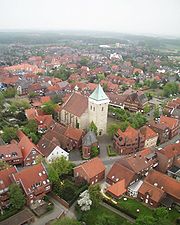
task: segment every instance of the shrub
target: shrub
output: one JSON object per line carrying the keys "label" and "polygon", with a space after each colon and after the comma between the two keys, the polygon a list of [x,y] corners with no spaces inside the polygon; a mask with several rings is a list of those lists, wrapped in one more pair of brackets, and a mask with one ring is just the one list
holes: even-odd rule
{"label": "shrub", "polygon": [[117,156],[117,153],[116,152],[112,150],[112,146],[110,145],[108,145],[107,148],[107,152],[109,157],[116,156]]}

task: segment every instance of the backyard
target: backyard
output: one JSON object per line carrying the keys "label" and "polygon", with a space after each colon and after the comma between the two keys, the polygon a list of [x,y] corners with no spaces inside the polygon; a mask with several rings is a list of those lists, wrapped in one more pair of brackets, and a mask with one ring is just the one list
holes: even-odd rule
{"label": "backyard", "polygon": [[98,224],[97,222],[99,217],[103,217],[105,215],[110,217],[114,222],[113,224],[120,225],[130,225],[132,224],[125,219],[121,217],[115,213],[104,207],[100,205],[97,207],[96,208],[92,207],[90,211],[84,212],[81,215],[81,216],[80,220],[86,223],[86,225],[94,225]]}

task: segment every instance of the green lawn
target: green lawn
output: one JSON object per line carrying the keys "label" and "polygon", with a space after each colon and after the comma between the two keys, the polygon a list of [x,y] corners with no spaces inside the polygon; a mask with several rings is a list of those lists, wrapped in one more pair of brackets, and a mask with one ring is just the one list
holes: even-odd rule
{"label": "green lawn", "polygon": [[[125,209],[131,213],[133,215],[137,217],[141,215],[152,215],[153,211],[153,210],[145,206],[140,202],[139,202],[134,199],[127,198],[127,199],[125,202],[123,199],[122,197],[122,199],[118,200],[118,204],[121,208]],[[138,214],[137,209],[139,209],[139,213]]]}
{"label": "green lawn", "polygon": [[[125,201],[124,202],[123,198],[119,200],[118,199],[118,204],[121,208],[125,209],[135,216],[137,217],[143,215],[152,215],[154,209],[152,209],[146,206],[140,202],[134,199],[128,198],[127,199],[129,200]],[[175,225],[176,223],[176,219],[180,217],[180,215],[177,210],[173,209],[170,211],[169,212],[169,224],[167,225]],[[139,209],[140,210],[138,214],[137,209]]]}
{"label": "green lawn", "polygon": [[121,217],[115,213],[111,211],[100,205],[99,206],[98,208],[91,208],[91,210],[87,212],[83,213],[82,219],[81,220],[85,222],[86,222],[87,225],[96,225],[97,219],[97,217],[103,215],[103,214],[112,216],[116,221],[116,225],[131,225],[131,223],[130,223],[125,219]]}

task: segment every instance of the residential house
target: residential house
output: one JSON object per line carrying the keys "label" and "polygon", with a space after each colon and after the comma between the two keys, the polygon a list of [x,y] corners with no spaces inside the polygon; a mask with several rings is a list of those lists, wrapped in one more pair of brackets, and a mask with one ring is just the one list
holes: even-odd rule
{"label": "residential house", "polygon": [[152,206],[157,207],[160,203],[166,206],[167,207],[171,207],[173,203],[178,204],[180,203],[180,191],[179,193],[180,187],[180,183],[174,179],[165,174],[162,173],[154,170],[151,170],[148,175],[145,179],[144,182],[139,190],[138,196],[141,200],[147,204],[149,204]]}
{"label": "residential house", "polygon": [[172,167],[173,167],[175,161],[180,155],[180,143],[176,143],[174,144],[170,144],[164,147],[164,148],[157,151],[157,155],[159,163],[157,169],[162,172],[165,173]]}
{"label": "residential house", "polygon": [[6,162],[11,165],[19,165],[23,163],[23,158],[21,150],[18,145],[18,144],[14,142],[14,143],[9,144],[5,145],[1,145],[0,148],[0,162],[1,160]]}
{"label": "residential house", "polygon": [[55,159],[59,157],[63,157],[67,159],[68,161],[69,157],[69,153],[60,147],[61,145],[59,141],[54,137],[52,138],[54,139],[50,140],[46,138],[43,139],[43,141],[39,142],[38,148],[45,157],[47,162],[50,163]]}
{"label": "residential house", "polygon": [[18,131],[18,135],[19,141],[18,146],[21,150],[23,158],[23,162],[24,166],[30,166],[35,164],[36,163],[36,159],[40,156],[44,156],[42,154],[38,149],[36,145],[32,143],[32,142],[22,131]]}
{"label": "residential house", "polygon": [[47,130],[38,143],[38,146],[44,146],[42,145],[48,146],[47,142],[50,142],[55,138],[59,141],[60,145],[61,148],[67,151],[69,151],[73,149],[80,149],[82,146],[82,138],[84,135],[84,131],[80,129],[69,127],[67,127],[61,124],[57,123],[56,124]]}
{"label": "residential house", "polygon": [[106,93],[110,101],[110,103],[109,103],[111,106],[124,109],[124,102],[127,97],[127,95],[120,95],[113,93],[109,93],[111,92],[107,93]]}
{"label": "residential house", "polygon": [[1,208],[3,209],[9,206],[9,187],[12,182],[10,178],[10,177],[12,174],[17,172],[17,171],[16,167],[10,167],[3,170],[0,170],[0,210]]}
{"label": "residential house", "polygon": [[156,146],[158,138],[158,133],[154,132],[149,126],[144,126],[141,128],[140,129],[141,134],[145,137],[145,141],[144,148],[147,148]]}
{"label": "residential house", "polygon": [[148,102],[148,100],[146,96],[142,91],[138,91],[134,92],[134,91],[130,89],[126,91],[125,90],[124,95],[128,95],[124,102],[124,108],[130,111],[135,112],[143,112],[145,106]]}
{"label": "residential house", "polygon": [[125,179],[123,179],[113,184],[107,188],[106,193],[107,193],[113,197],[114,198],[119,198],[126,192],[125,185]]}
{"label": "residential house", "polygon": [[51,184],[48,178],[47,172],[46,169],[42,163],[26,168],[16,173],[12,174],[12,180],[22,188],[24,192],[27,202],[28,205],[35,203],[37,200],[38,202],[41,201],[44,197],[45,195],[51,191]]}
{"label": "residential house", "polygon": [[130,126],[128,126],[126,130],[123,133],[119,128],[116,134],[114,135],[113,142],[114,147],[118,154],[124,155],[127,154],[135,153],[140,150],[144,147],[145,139],[145,137],[141,134],[140,130],[137,130],[133,128]]}
{"label": "residential house", "polygon": [[170,139],[179,134],[180,125],[180,121],[177,119],[161,115],[160,118],[160,119],[159,123],[164,124],[170,129],[169,138]]}
{"label": "residential house", "polygon": [[95,184],[100,181],[104,179],[105,175],[105,167],[101,159],[97,157],[94,158],[80,165],[75,167],[74,169],[74,173],[75,181],[79,183],[80,182],[84,182],[84,181],[88,183],[89,184]]}
{"label": "residential house", "polygon": [[160,123],[154,121],[150,121],[148,125],[154,132],[158,133],[158,140],[159,144],[161,144],[168,141],[169,139],[170,133],[170,129],[167,125],[166,127],[166,124]]}

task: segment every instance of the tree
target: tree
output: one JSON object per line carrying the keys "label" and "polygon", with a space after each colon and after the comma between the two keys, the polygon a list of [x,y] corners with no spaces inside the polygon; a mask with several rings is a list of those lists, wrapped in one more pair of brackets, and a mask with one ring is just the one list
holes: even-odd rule
{"label": "tree", "polygon": [[101,201],[102,197],[101,193],[99,192],[101,191],[100,186],[99,184],[94,184],[96,185],[90,185],[88,189],[90,197],[90,198],[92,201],[92,205],[93,207],[97,207],[98,206],[100,201]]}
{"label": "tree", "polygon": [[177,83],[175,82],[168,82],[168,84],[167,82],[163,88],[163,93],[165,97],[169,97],[171,95],[177,94],[179,91],[179,87]]}
{"label": "tree", "polygon": [[44,103],[42,106],[42,110],[45,114],[52,115],[53,114],[56,107],[56,103],[55,105],[52,101],[51,101]]}
{"label": "tree", "polygon": [[58,157],[53,160],[52,163],[48,164],[48,172],[50,180],[54,183],[58,182],[60,177],[65,174],[68,174],[73,171],[72,170],[74,166],[74,164],[67,160],[66,159],[66,158],[62,156],[63,157]]}
{"label": "tree", "polygon": [[105,77],[104,73],[99,73],[98,75],[97,73],[97,79],[99,83],[100,81],[105,79]]}
{"label": "tree", "polygon": [[116,132],[118,131],[119,127],[119,125],[117,124],[112,124],[108,127],[107,131],[109,135],[109,136],[113,137]]}
{"label": "tree", "polygon": [[150,87],[150,88],[154,89],[158,88],[158,84],[156,80],[155,79],[151,82]]}
{"label": "tree", "polygon": [[151,109],[149,104],[146,104],[143,111],[144,111],[145,114],[149,113]]}
{"label": "tree", "polygon": [[95,225],[116,225],[116,221],[114,217],[112,215],[102,214],[97,217],[97,223],[96,221]]}
{"label": "tree", "polygon": [[91,151],[91,156],[94,157],[95,157],[99,155],[99,150],[97,146],[92,146]]}
{"label": "tree", "polygon": [[155,105],[154,112],[154,118],[159,118],[160,114],[159,110],[159,106],[157,105]]}
{"label": "tree", "polygon": [[156,222],[156,224],[163,225],[167,225],[168,223],[168,213],[167,209],[163,207],[161,207],[157,208],[154,212],[153,217],[155,218]]}
{"label": "tree", "polygon": [[90,196],[88,190],[85,190],[85,191],[81,193],[79,197],[81,198],[77,201],[77,202],[79,206],[81,209],[81,211],[86,211],[90,210],[90,208],[92,204],[92,199],[91,201]]}
{"label": "tree", "polygon": [[16,93],[16,89],[12,87],[7,88],[3,93],[3,96],[6,98],[11,98],[15,97]]}
{"label": "tree", "polygon": [[66,217],[59,219],[52,224],[55,225],[80,225],[82,224],[78,221],[77,220]]}
{"label": "tree", "polygon": [[136,220],[135,225],[157,225],[156,222],[156,220],[152,217],[154,216],[139,216]]}
{"label": "tree", "polygon": [[97,136],[97,127],[93,121],[92,121],[90,125],[89,126],[89,130],[93,131]]}
{"label": "tree", "polygon": [[4,127],[3,130],[2,139],[7,143],[9,143],[11,140],[16,139],[17,139],[17,129],[13,127]]}
{"label": "tree", "polygon": [[10,185],[9,188],[10,203],[14,209],[20,210],[25,204],[25,198],[23,194],[21,189],[20,188],[17,184],[14,183]]}
{"label": "tree", "polygon": [[0,160],[0,170],[3,170],[9,168],[10,166],[6,161]]}
{"label": "tree", "polygon": [[82,58],[81,58],[80,62],[79,62],[81,66],[87,66],[89,62],[89,59],[85,57],[84,57]]}

